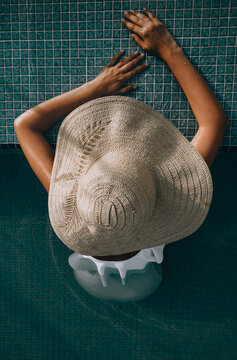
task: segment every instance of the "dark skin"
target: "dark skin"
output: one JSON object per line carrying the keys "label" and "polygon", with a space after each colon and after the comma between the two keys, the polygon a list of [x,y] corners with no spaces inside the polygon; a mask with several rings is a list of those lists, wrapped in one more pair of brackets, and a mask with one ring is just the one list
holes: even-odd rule
{"label": "dark skin", "polygon": [[[191,142],[206,162],[210,168],[222,141],[229,121],[224,111],[205,81],[191,63],[164,24],[149,11],[144,9],[144,14],[134,11],[125,13],[126,19],[122,20],[127,29],[131,31],[134,41],[145,51],[152,55],[159,57],[168,65],[185,93],[199,126],[198,130]],[[132,84],[123,87],[127,81],[148,66],[144,64],[137,66],[138,62],[142,60],[142,56],[134,53],[119,62],[123,52],[119,52],[103,70],[91,81],[73,90],[49,100],[27,111],[15,120],[14,125],[16,134],[23,151],[33,170],[45,188],[48,193],[55,153],[43,133],[49,129],[54,123],[80,105],[97,97],[121,94],[125,94],[134,88]],[[97,260],[118,261],[129,259],[140,251],[138,251],[118,255],[102,256],[94,256]]]}

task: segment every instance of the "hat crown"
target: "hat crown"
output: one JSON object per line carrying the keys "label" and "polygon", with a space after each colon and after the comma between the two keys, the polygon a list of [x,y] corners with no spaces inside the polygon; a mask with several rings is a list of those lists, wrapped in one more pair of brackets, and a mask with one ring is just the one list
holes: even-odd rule
{"label": "hat crown", "polygon": [[[69,248],[82,254],[97,256],[116,255],[170,243],[188,236],[198,229],[206,218],[212,201],[213,187],[211,174],[207,164],[198,151],[173,124],[160,113],[146,104],[126,96],[108,96],[91,100],[73,110],[64,120],[60,127],[57,140],[54,162],[50,183],[48,204],[50,221],[56,234]],[[119,154],[123,150],[124,156]],[[109,153],[107,158],[104,154]]]}
{"label": "hat crown", "polygon": [[138,232],[141,227],[151,216],[155,205],[156,197],[156,190],[154,180],[149,170],[146,165],[135,157],[128,154],[125,151],[121,152],[116,151],[107,153],[92,163],[86,171],[77,196],[77,205],[90,233],[94,236],[107,233],[108,238],[116,234],[120,237],[126,234]]}

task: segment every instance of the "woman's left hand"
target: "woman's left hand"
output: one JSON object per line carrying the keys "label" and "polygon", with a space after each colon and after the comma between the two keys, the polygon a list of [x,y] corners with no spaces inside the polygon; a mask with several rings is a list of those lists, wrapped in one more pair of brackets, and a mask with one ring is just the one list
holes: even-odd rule
{"label": "woman's left hand", "polygon": [[124,94],[136,88],[136,84],[131,84],[125,87],[122,87],[128,80],[149,66],[149,64],[145,63],[139,66],[135,66],[144,58],[144,54],[140,54],[136,52],[130,55],[116,64],[117,60],[124,54],[124,49],[117,54],[113,58],[96,77],[96,78],[91,81],[94,85],[96,87],[98,96],[104,96],[113,95]]}

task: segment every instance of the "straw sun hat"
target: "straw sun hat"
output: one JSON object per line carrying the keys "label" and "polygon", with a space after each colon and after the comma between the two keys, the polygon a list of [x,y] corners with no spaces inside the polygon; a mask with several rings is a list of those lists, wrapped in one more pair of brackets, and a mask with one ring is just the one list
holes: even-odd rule
{"label": "straw sun hat", "polygon": [[203,223],[209,211],[212,200],[213,188],[211,173],[205,161],[196,149],[171,122],[160,113],[148,105],[127,96],[107,96],[92,100],[74,109],[62,122],[58,134],[48,200],[49,218],[54,231],[60,240],[69,248],[76,252],[87,255],[102,256],[123,254],[177,241],[194,233]]}

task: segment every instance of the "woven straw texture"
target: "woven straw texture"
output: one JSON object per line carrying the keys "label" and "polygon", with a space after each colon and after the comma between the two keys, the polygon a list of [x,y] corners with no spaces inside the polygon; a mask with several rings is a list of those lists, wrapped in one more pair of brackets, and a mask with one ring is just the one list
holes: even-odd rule
{"label": "woven straw texture", "polygon": [[58,132],[54,163],[51,177],[48,201],[49,215],[52,227],[59,238],[68,248],[85,255],[102,256],[122,254],[173,242],[191,235],[203,224],[212,203],[213,185],[210,170],[198,151],[168,119],[148,105],[134,99],[122,96],[107,96],[90,101],[73,110],[63,121]]}

